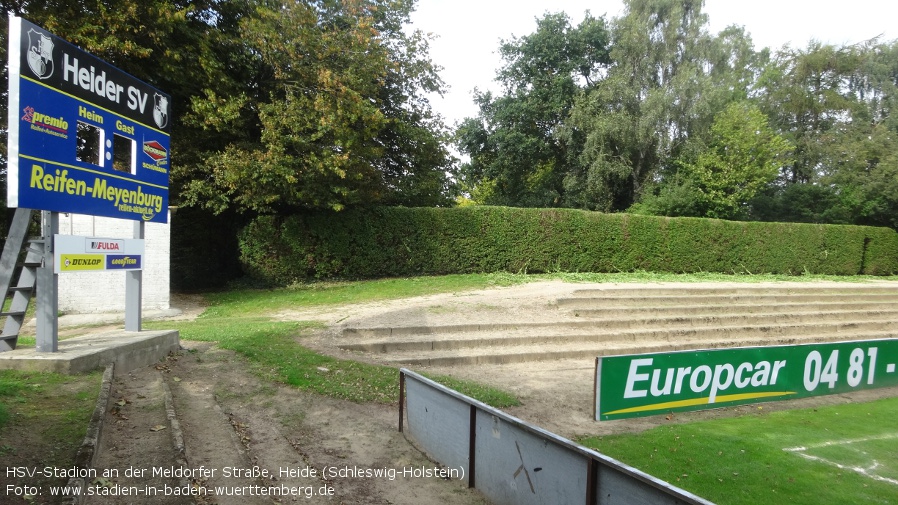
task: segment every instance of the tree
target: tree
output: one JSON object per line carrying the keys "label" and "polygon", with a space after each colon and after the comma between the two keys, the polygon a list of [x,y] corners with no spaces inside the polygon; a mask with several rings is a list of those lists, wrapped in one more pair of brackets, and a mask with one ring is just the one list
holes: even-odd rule
{"label": "tree", "polygon": [[766,186],[776,179],[782,166],[788,164],[792,146],[770,128],[766,116],[755,106],[745,101],[732,103],[716,117],[711,129],[711,141],[709,149],[699,154],[695,163],[686,166],[685,170],[701,193],[705,205],[707,217],[730,219],[744,217],[747,203]]}
{"label": "tree", "polygon": [[830,134],[825,140],[827,148],[824,160],[828,168],[822,180],[836,188],[840,205],[846,209],[853,223],[898,228],[898,133],[883,124],[874,125],[862,124],[858,125],[847,125]]}
{"label": "tree", "polygon": [[858,49],[860,62],[855,73],[849,77],[848,95],[858,102],[850,119],[841,122],[822,138],[824,166],[823,181],[838,188],[841,204],[848,209],[855,223],[898,228],[898,115],[894,114],[898,107],[898,41],[882,42],[872,39]]}
{"label": "tree", "polygon": [[498,97],[488,92],[474,94],[480,110],[479,117],[465,119],[456,132],[460,151],[470,156],[470,162],[461,168],[462,179],[474,198],[482,203],[519,206],[575,206],[564,182],[579,151],[581,142],[577,138],[559,136],[559,130],[567,119],[575,98],[582,86],[589,86],[597,79],[597,75],[608,62],[608,36],[604,19],[591,17],[588,12],[580,24],[574,27],[565,13],[556,13],[537,19],[537,30],[529,35],[503,42],[499,49],[506,64],[497,72],[497,79],[503,86],[505,93]]}
{"label": "tree", "polygon": [[420,32],[407,37],[400,28],[414,4],[410,1],[327,0],[314,2],[290,2],[260,7],[240,24],[241,40],[248,47],[259,77],[257,86],[234,96],[220,96],[210,89],[202,99],[196,98],[191,122],[212,131],[250,131],[247,138],[236,138],[224,148],[210,152],[196,170],[205,176],[192,178],[184,191],[188,203],[204,204],[219,210],[229,207],[264,212],[294,207],[333,208],[374,203],[438,204],[447,201],[447,174],[451,161],[442,143],[441,122],[433,116],[426,102],[417,97],[424,91],[440,89],[435,67],[426,58],[426,43]]}
{"label": "tree", "polygon": [[605,78],[581,97],[572,110],[570,133],[580,132],[586,137],[579,170],[570,183],[581,188],[583,207],[606,211],[620,211],[628,208],[666,172],[675,173],[674,162],[695,135],[709,127],[711,118],[726,102],[720,93],[725,90],[727,95],[743,93],[737,78],[724,87],[713,85],[722,81],[723,70],[741,61],[742,55],[735,57],[712,52],[715,40],[707,32],[707,17],[702,11],[702,0],[626,0],[624,16],[613,21],[611,58],[613,62]]}
{"label": "tree", "polygon": [[782,209],[779,216],[771,217],[767,211],[760,210],[753,212],[758,218],[800,220],[896,226],[895,214],[898,209],[898,182],[894,152],[898,121],[892,114],[898,99],[898,42],[880,43],[876,39],[846,47],[836,47],[812,42],[805,51],[781,51],[764,74],[759,84],[759,100],[785,137],[796,144],[794,162],[786,166],[779,185],[768,195],[765,204]]}
{"label": "tree", "polygon": [[442,94],[444,85],[438,74],[439,67],[428,59],[429,39],[421,30],[408,31],[405,26],[410,22],[409,16],[414,8],[415,0],[392,0],[372,11],[379,38],[387,50],[390,63],[386,66],[385,77],[379,90],[378,100],[386,122],[374,140],[382,147],[383,155],[372,160],[386,190],[378,203],[386,205],[425,206],[447,205],[455,194],[456,160],[449,154],[447,146],[451,141],[451,133],[439,116],[434,113],[425,95],[429,93]]}
{"label": "tree", "polygon": [[792,163],[784,168],[782,175],[785,183],[808,183],[818,181],[821,174],[822,146],[819,139],[842,121],[856,112],[858,103],[847,93],[850,77],[858,70],[862,57],[857,47],[838,47],[811,41],[805,50],[784,49],[778,52],[761,74],[757,86],[759,103],[763,111],[769,116],[774,127],[783,133],[796,147]]}

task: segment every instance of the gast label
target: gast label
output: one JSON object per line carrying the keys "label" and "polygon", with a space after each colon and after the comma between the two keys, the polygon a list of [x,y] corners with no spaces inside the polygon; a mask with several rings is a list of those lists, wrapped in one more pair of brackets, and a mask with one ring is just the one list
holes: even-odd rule
{"label": "gast label", "polygon": [[596,420],[605,420],[652,415],[751,403],[841,393],[855,390],[898,385],[898,339],[766,347],[757,347],[604,357],[597,358],[596,381]]}

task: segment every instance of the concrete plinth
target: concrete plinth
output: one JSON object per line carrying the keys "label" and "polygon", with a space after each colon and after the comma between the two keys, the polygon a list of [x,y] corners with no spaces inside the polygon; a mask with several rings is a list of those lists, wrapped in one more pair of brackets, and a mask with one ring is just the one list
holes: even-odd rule
{"label": "concrete plinth", "polygon": [[0,369],[10,369],[26,371],[53,372],[67,374],[75,374],[104,367],[110,363],[115,363],[115,374],[126,373],[137,368],[148,366],[164,358],[168,353],[179,349],[179,332],[175,330],[166,330],[131,332],[120,330],[113,330],[59,341],[58,352],[37,352],[34,348],[18,349],[0,354]]}

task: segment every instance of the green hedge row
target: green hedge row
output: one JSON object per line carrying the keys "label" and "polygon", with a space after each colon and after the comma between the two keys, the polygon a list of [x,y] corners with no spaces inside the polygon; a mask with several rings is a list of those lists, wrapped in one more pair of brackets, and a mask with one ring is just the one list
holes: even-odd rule
{"label": "green hedge row", "polygon": [[606,214],[566,209],[530,209],[478,206],[446,209],[422,208],[391,208],[311,213],[286,217],[260,216],[243,229],[239,236],[241,261],[251,275],[279,285],[315,278],[361,278],[491,272],[606,272],[633,271],[757,273],[853,275],[857,274],[886,275],[898,272],[898,234],[893,229],[851,226],[722,221],[696,218],[670,218],[624,214]]}

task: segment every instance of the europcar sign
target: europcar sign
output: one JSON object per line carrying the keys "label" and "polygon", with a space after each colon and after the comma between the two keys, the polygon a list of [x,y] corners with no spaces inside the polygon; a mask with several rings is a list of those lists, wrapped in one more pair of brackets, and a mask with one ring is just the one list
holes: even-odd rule
{"label": "europcar sign", "polygon": [[898,338],[821,344],[723,349],[638,355],[610,356],[597,359],[595,420],[606,420],[662,414],[670,412],[696,410],[759,402],[816,396],[898,385]]}
{"label": "europcar sign", "polygon": [[169,96],[21,18],[10,17],[9,36],[8,206],[167,223],[170,152],[171,105]]}

